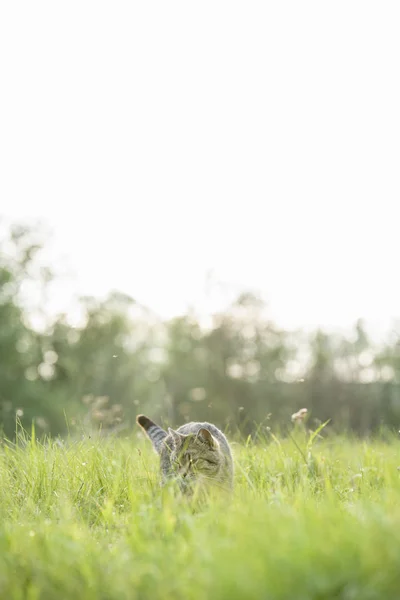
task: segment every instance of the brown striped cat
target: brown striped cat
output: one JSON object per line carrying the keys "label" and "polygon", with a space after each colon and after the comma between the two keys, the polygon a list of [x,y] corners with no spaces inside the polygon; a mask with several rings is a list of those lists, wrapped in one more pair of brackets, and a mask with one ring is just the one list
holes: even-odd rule
{"label": "brown striped cat", "polygon": [[191,492],[196,484],[209,484],[224,489],[231,490],[233,486],[233,461],[230,446],[224,434],[215,426],[206,422],[202,423],[194,422],[184,424],[176,430],[168,428],[168,433],[144,415],[139,415],[136,420],[139,425],[150,439],[156,452],[160,455],[161,480],[163,485],[173,479],[177,480],[183,492]]}

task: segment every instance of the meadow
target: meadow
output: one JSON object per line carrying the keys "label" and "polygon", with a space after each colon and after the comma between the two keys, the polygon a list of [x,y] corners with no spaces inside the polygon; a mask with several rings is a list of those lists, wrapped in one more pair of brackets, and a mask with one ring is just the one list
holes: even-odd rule
{"label": "meadow", "polygon": [[10,600],[64,600],[183,599],[338,599],[387,600],[400,598],[400,467],[399,440],[393,433],[380,440],[361,441],[348,437],[311,437],[298,433],[288,437],[270,435],[233,443],[236,469],[233,499],[216,496],[201,504],[191,504],[158,487],[158,459],[146,441],[135,434],[124,439],[47,440],[40,443],[33,438],[20,434],[17,444],[3,443],[0,448],[0,598]]}

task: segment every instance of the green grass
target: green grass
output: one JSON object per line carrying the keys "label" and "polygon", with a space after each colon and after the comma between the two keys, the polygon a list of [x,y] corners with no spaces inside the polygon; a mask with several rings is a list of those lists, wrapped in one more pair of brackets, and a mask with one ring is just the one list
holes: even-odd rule
{"label": "green grass", "polygon": [[110,600],[137,599],[291,599],[399,600],[400,590],[400,460],[398,439],[370,443],[338,438],[318,441],[308,456],[304,440],[280,440],[271,438],[264,443],[243,445],[235,444],[236,470],[235,493],[230,503],[224,498],[214,498],[206,505],[192,507],[158,488],[158,459],[147,445],[133,436],[131,440],[87,440],[62,446],[53,441],[45,444],[29,443],[14,447],[3,444],[0,450],[0,598],[9,600],[98,599]]}

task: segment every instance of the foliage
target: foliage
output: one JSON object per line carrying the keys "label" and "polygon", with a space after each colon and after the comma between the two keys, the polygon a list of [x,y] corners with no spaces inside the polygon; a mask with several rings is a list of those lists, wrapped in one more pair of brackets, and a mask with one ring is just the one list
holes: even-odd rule
{"label": "foliage", "polygon": [[[55,285],[52,274],[39,259],[43,240],[39,231],[15,226],[0,244],[0,423],[7,437],[14,437],[16,414],[28,429],[33,420],[38,431],[62,434],[101,429],[103,435],[132,427],[137,412],[150,412],[156,419],[177,425],[187,420],[210,420],[246,435],[253,434],[259,428],[279,424],[285,428],[292,413],[305,405],[311,414],[311,425],[330,419],[329,428],[337,431],[352,430],[363,435],[379,432],[383,427],[398,428],[400,421],[400,384],[399,337],[395,334],[382,347],[375,347],[368,336],[366,325],[361,321],[356,323],[352,334],[347,336],[318,331],[308,335],[280,330],[269,318],[265,304],[254,294],[242,294],[223,312],[213,315],[211,324],[206,328],[192,312],[163,323],[125,294],[113,292],[106,299],[80,298],[83,321],[79,327],[71,326],[67,315],[60,315],[52,322],[42,318],[44,325],[39,330],[33,326],[32,313],[42,312],[49,284]],[[33,297],[37,299],[35,306],[27,300]]]}

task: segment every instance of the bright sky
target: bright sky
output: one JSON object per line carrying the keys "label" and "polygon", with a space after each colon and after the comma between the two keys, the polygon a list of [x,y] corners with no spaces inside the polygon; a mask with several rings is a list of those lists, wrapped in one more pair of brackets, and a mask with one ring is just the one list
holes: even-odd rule
{"label": "bright sky", "polygon": [[400,167],[400,5],[398,0],[378,2],[342,0],[332,2],[286,1],[118,2],[71,1],[65,2],[2,2],[0,8],[0,214],[14,220],[41,220],[54,232],[46,257],[61,271],[74,275],[56,285],[52,299],[53,309],[68,308],[75,293],[103,294],[116,287],[165,316],[177,314],[193,303],[202,313],[217,307],[222,298],[205,296],[205,274],[211,270],[217,280],[261,290],[278,322],[289,327],[312,326],[345,327],[361,316],[382,331],[400,312],[399,255]]}

